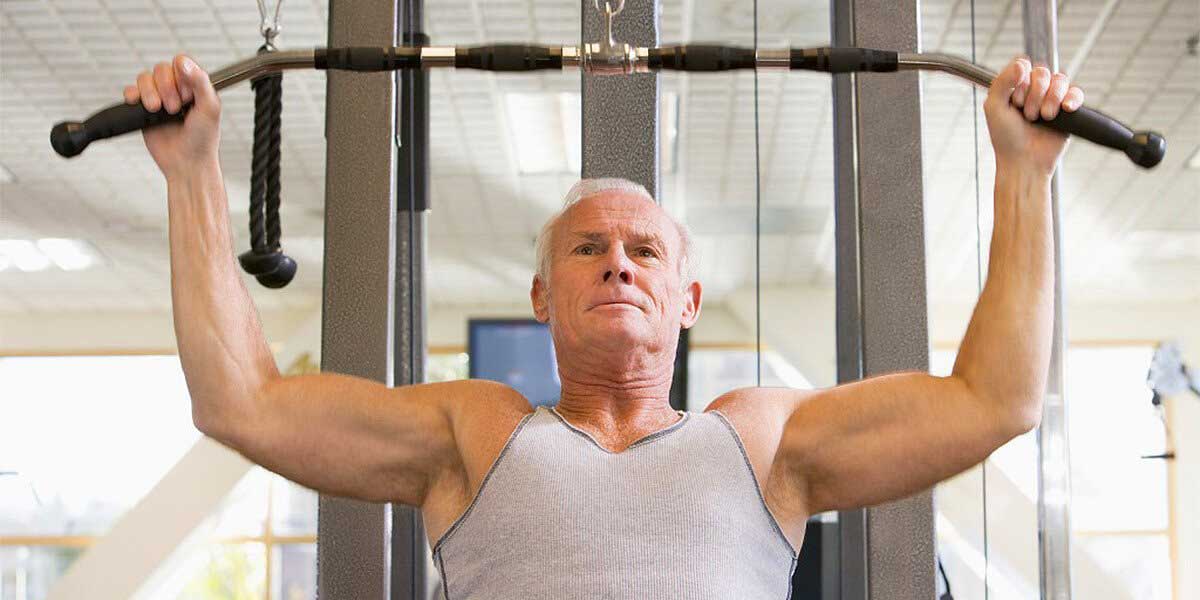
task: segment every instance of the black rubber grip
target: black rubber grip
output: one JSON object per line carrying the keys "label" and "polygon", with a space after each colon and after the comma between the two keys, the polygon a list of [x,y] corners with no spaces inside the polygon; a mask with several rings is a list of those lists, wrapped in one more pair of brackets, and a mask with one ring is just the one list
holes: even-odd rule
{"label": "black rubber grip", "polygon": [[704,44],[690,44],[649,49],[648,66],[653,70],[659,69],[695,72],[710,72],[740,69],[754,69],[756,65],[754,49]]}
{"label": "black rubber grip", "polygon": [[1122,151],[1136,164],[1145,168],[1152,168],[1162,160],[1166,151],[1166,141],[1160,134],[1150,131],[1135,132],[1109,115],[1085,106],[1081,106],[1073,112],[1060,111],[1054,120],[1037,122],[1064,133],[1084,138],[1097,144]]}
{"label": "black rubber grip", "polygon": [[540,70],[561,70],[562,66],[561,50],[549,47],[514,44],[495,44],[456,49],[455,67],[485,70],[497,72],[516,72]]}
{"label": "black rubber grip", "polygon": [[819,48],[791,48],[791,70],[808,70],[832,73],[880,72],[895,72],[898,68],[898,57],[897,52],[853,47],[823,47]]}
{"label": "black rubber grip", "polygon": [[81,153],[91,142],[113,137],[162,123],[182,121],[191,104],[186,104],[178,113],[173,115],[164,110],[153,112],[147,111],[141,103],[133,104],[119,103],[104,109],[92,115],[82,122],[61,122],[54,126],[50,133],[50,142],[55,151],[63,157],[74,157]]}
{"label": "black rubber grip", "polygon": [[317,48],[314,53],[314,68],[321,70],[341,70],[367,72],[389,71],[405,68],[419,68],[421,48],[408,46],[391,47],[361,47]]}

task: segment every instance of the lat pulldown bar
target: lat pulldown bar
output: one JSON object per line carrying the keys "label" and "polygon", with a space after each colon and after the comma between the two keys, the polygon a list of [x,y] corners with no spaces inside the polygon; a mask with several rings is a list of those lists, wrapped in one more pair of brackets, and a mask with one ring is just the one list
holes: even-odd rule
{"label": "lat pulldown bar", "polygon": [[[760,49],[704,44],[673,45],[656,48],[634,48],[624,43],[604,49],[605,44],[586,44],[581,47],[496,44],[466,47],[442,46],[352,47],[277,51],[254,56],[213,71],[211,81],[217,90],[266,74],[295,69],[370,71],[437,68],[460,68],[504,72],[581,69],[596,75],[625,75],[658,71],[711,72],[744,69],[821,71],[829,73],[890,72],[901,70],[934,70],[951,74],[982,86],[989,86],[996,73],[956,56],[933,53],[905,53],[859,48],[802,48]],[[1074,112],[1061,111],[1054,120],[1039,122],[1049,127],[1125,153],[1136,164],[1146,168],[1155,167],[1166,153],[1165,138],[1153,131],[1136,132],[1110,116],[1083,105]],[[59,122],[49,134],[53,149],[65,158],[78,155],[92,142],[166,122],[179,121],[187,108],[172,116],[163,109],[152,114],[140,104],[132,105],[120,103],[101,110],[83,122]]]}

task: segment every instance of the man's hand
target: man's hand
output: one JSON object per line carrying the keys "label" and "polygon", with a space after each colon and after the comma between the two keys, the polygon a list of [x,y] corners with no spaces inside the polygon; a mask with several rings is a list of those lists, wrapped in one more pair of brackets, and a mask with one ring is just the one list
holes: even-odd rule
{"label": "man's hand", "polygon": [[171,114],[178,114],[187,103],[193,103],[183,123],[169,123],[142,130],[145,144],[160,169],[169,180],[183,175],[200,165],[217,163],[219,140],[220,100],[207,74],[188,56],[179,53],[170,63],[159,62],[152,71],[144,71],[137,77],[136,84],[124,88],[124,100],[129,104],[141,103],[148,111],[155,112],[164,109]]}
{"label": "man's hand", "polygon": [[1066,145],[1067,136],[1047,127],[1032,125],[1035,120],[1053,120],[1061,110],[1072,112],[1080,107],[1085,99],[1081,89],[1071,85],[1065,74],[1059,73],[1052,74],[1044,65],[1032,65],[1027,58],[1017,57],[993,80],[984,107],[998,168],[1013,169],[1031,168],[1038,174],[1051,175]]}

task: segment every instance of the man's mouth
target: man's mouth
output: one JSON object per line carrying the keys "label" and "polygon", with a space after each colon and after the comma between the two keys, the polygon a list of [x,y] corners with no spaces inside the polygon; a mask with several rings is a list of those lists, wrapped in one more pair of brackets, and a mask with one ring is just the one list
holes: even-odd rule
{"label": "man's mouth", "polygon": [[597,304],[592,308],[599,308],[609,306],[627,306],[640,309],[641,308],[632,303],[623,301],[613,301],[611,302],[605,302]]}

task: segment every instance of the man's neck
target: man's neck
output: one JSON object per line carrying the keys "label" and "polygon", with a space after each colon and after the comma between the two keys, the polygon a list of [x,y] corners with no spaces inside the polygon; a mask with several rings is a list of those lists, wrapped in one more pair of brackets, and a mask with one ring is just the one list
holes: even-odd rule
{"label": "man's neck", "polygon": [[564,376],[562,380],[562,390],[556,411],[572,425],[589,433],[608,449],[618,451],[646,435],[670,426],[680,418],[669,402],[670,379],[669,372],[667,377],[644,381],[627,382],[577,381]]}

